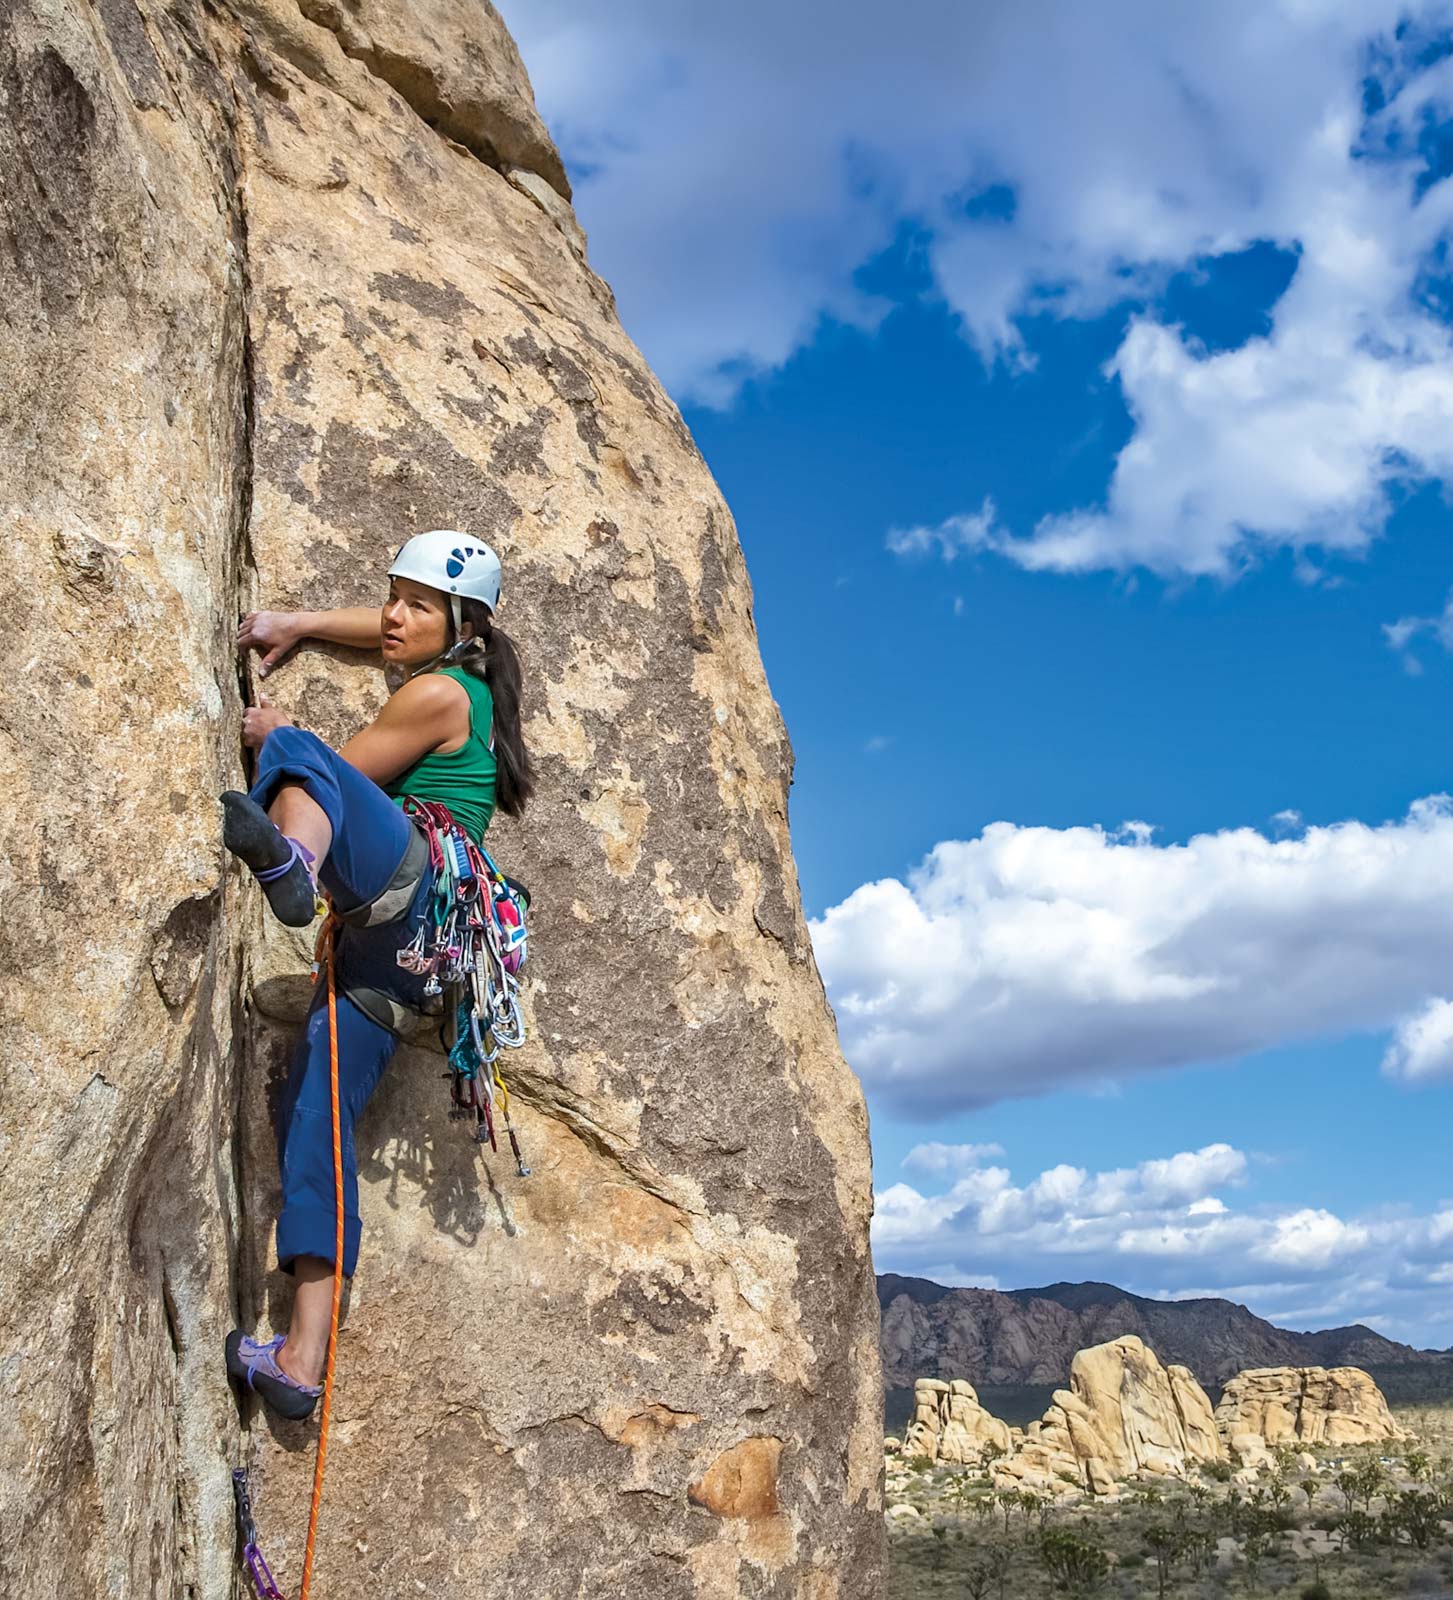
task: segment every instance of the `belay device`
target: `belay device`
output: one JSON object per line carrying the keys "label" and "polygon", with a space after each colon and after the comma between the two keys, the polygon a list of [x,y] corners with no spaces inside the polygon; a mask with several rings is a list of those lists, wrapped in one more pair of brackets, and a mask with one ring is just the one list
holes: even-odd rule
{"label": "belay device", "polygon": [[396,957],[400,966],[426,977],[425,992],[433,996],[447,990],[445,1023],[453,1117],[475,1117],[477,1139],[497,1150],[496,1117],[502,1119],[521,1178],[529,1175],[509,1115],[509,1094],[497,1063],[502,1048],[517,1048],[525,1042],[525,1027],[519,1001],[518,975],[526,959],[528,890],[500,872],[490,855],[460,828],[445,805],[405,796],[403,809],[425,833],[435,878],[419,933]]}

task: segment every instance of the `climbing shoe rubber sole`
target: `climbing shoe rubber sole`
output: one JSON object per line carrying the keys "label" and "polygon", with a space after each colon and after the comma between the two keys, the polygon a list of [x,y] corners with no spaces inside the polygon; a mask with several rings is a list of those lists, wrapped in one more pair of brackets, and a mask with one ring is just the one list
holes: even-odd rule
{"label": "climbing shoe rubber sole", "polygon": [[286,1420],[301,1421],[311,1416],[322,1389],[297,1386],[276,1366],[275,1353],[284,1340],[280,1338],[260,1346],[240,1330],[234,1330],[227,1336],[225,1347],[228,1373],[245,1389],[251,1389],[275,1412]]}
{"label": "climbing shoe rubber sole", "polygon": [[300,847],[283,835],[261,807],[243,792],[226,791],[220,796],[224,814],[223,843],[255,874],[287,870],[260,885],[276,918],[289,927],[306,927],[316,915],[317,893],[305,860],[298,852]]}

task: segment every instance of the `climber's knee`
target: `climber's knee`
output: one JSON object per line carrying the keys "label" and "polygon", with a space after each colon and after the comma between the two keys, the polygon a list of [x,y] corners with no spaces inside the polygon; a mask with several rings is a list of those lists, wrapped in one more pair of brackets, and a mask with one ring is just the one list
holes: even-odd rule
{"label": "climber's knee", "polygon": [[264,755],[279,763],[295,760],[315,761],[320,750],[327,749],[319,737],[310,731],[290,724],[274,727],[267,735],[260,749],[260,758]]}

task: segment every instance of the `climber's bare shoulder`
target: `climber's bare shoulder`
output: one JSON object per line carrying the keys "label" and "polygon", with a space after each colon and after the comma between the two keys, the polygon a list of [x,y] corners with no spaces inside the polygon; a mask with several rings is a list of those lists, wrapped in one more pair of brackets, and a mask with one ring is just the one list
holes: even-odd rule
{"label": "climber's bare shoulder", "polygon": [[470,722],[469,693],[456,680],[428,672],[404,685],[389,699],[375,720],[346,743],[340,752],[344,759],[376,783],[387,783],[430,752],[446,753],[461,746],[468,737]]}

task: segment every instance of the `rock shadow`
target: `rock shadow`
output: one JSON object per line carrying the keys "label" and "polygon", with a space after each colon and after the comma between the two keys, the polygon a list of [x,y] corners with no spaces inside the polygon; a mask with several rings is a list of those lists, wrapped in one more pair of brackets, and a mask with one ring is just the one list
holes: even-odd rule
{"label": "rock shadow", "polygon": [[[517,1229],[496,1167],[503,1161],[505,1174],[513,1174],[513,1160],[505,1140],[497,1153],[473,1138],[474,1123],[452,1118],[444,1055],[415,1045],[401,1044],[354,1131],[366,1239],[369,1207],[381,1196],[392,1210],[426,1209],[437,1231],[470,1248],[492,1227],[513,1238]],[[257,1305],[274,1329],[286,1329],[291,1317],[294,1280],[276,1267],[275,1229],[280,1199],[275,1136],[276,1119],[300,1024],[256,1023],[250,1056],[262,1080],[253,1090],[251,1125],[247,1131],[247,1235],[242,1242],[242,1314]],[[268,1414],[270,1428],[283,1448],[297,1450],[311,1438],[310,1425],[281,1421]],[[346,1325],[351,1286],[345,1280],[342,1325]]]}

